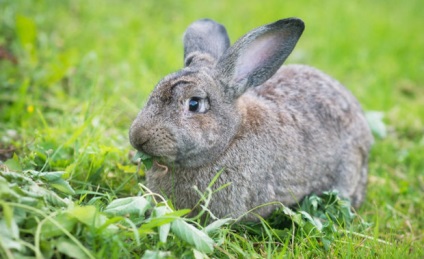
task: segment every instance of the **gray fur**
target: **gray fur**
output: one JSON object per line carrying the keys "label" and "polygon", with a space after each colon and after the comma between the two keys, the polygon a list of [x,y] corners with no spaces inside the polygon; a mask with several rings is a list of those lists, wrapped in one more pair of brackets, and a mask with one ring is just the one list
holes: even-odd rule
{"label": "gray fur", "polygon": [[[327,75],[311,67],[299,65],[280,66],[293,49],[304,28],[302,20],[290,18],[257,28],[244,36],[224,52],[223,33],[210,34],[220,38],[216,41],[208,36],[198,40],[185,40],[185,50],[190,54],[192,50],[208,57],[206,62],[191,63],[181,70],[165,77],[154,89],[146,105],[132,124],[130,131],[130,142],[136,149],[153,156],[157,162],[146,174],[148,186],[154,191],[173,199],[175,205],[179,208],[193,208],[199,199],[193,185],[203,192],[219,170],[224,169],[213,188],[229,183],[231,185],[213,194],[210,211],[219,217],[237,217],[256,207],[269,202],[280,202],[288,206],[295,204],[305,196],[314,193],[318,194],[328,190],[337,189],[342,196],[350,198],[356,208],[364,199],[367,176],[367,163],[369,151],[373,139],[359,104],[352,94],[338,82]],[[187,100],[195,96],[206,100],[208,109],[204,112],[191,112],[187,107]],[[255,212],[265,217],[275,209],[275,205],[258,208]],[[192,38],[192,24],[184,35],[186,39]],[[254,215],[247,215],[243,220],[255,220]],[[207,19],[209,29],[212,21]],[[198,31],[203,29],[195,24]],[[201,20],[200,25],[204,24],[206,20]]]}
{"label": "gray fur", "polygon": [[227,34],[225,27],[209,19],[201,19],[190,25],[187,29],[184,36],[184,62],[185,66],[213,65],[214,61],[218,59],[230,45],[230,41]]}

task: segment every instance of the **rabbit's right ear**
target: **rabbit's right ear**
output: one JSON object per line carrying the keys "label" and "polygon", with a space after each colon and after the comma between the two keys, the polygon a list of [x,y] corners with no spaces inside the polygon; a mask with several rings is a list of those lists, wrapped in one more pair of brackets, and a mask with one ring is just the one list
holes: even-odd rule
{"label": "rabbit's right ear", "polygon": [[237,98],[247,90],[247,88],[257,86],[263,83],[271,77],[279,68],[294,48],[304,29],[304,24],[302,20],[295,18],[287,18],[255,29],[245,35],[241,38],[225,52],[216,65],[216,74],[224,85],[226,94],[231,98]]}
{"label": "rabbit's right ear", "polygon": [[187,28],[184,37],[184,66],[206,66],[213,67],[217,61],[227,48],[229,47],[230,43],[227,32],[224,26],[209,19],[202,19],[194,22]]}

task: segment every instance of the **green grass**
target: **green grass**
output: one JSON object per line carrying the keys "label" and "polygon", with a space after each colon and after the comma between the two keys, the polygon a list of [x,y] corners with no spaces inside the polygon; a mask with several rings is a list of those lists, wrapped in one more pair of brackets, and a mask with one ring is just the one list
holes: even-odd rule
{"label": "green grass", "polygon": [[[61,257],[70,248],[76,257],[140,257],[148,251],[161,251],[172,257],[194,257],[197,252],[179,233],[175,223],[165,243],[159,241],[158,228],[145,226],[147,218],[135,216],[124,209],[125,216],[104,213],[105,207],[118,198],[139,196],[144,191],[136,184],[143,181],[143,171],[129,161],[128,128],[156,83],[165,75],[180,68],[183,62],[182,34],[189,23],[199,18],[209,17],[225,25],[233,42],[250,29],[282,18],[294,16],[302,18],[306,24],[306,30],[287,63],[303,63],[317,67],[343,82],[357,97],[366,111],[382,111],[387,129],[387,137],[376,139],[371,155],[367,198],[350,227],[342,227],[330,236],[333,240],[328,249],[323,248],[321,237],[300,227],[279,229],[263,221],[259,227],[222,225],[211,235],[215,244],[213,251],[204,250],[211,257],[274,257],[343,257],[422,258],[424,254],[424,35],[422,31],[424,2],[417,0],[399,2],[391,0],[359,1],[214,1],[106,1],[0,0],[0,52],[5,53],[0,60],[0,160],[4,162],[0,184],[0,223],[8,226],[13,239],[5,240],[5,230],[0,230],[0,257],[12,257],[18,253],[11,245],[21,244],[26,247],[22,253],[32,256]],[[160,226],[166,225],[166,217],[154,215]],[[64,171],[58,178],[40,172]],[[19,175],[5,175],[8,170]],[[173,217],[180,219],[183,211]],[[145,215],[137,210],[135,215]],[[157,208],[166,207],[162,202]]]}

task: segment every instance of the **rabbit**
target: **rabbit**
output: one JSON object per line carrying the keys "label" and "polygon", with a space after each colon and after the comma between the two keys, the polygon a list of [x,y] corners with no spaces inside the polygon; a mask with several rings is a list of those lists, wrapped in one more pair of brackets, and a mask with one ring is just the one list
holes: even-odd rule
{"label": "rabbit", "polygon": [[129,141],[134,148],[152,157],[154,161],[152,168],[146,172],[146,184],[153,191],[171,199],[177,208],[194,208],[200,199],[198,191],[204,192],[216,175],[220,173],[213,186],[213,194],[208,207],[209,211],[218,218],[228,217],[239,218],[243,221],[258,221],[258,216],[266,218],[281,204],[294,207],[305,196],[331,190],[338,190],[340,196],[350,199],[354,207],[358,207],[364,199],[367,180],[368,157],[373,138],[361,107],[353,95],[336,80],[314,68],[304,65],[282,65],[294,48],[304,29],[304,22],[297,18],[287,18],[256,28],[243,36],[231,46],[225,27],[209,19],[202,19],[190,24],[184,35],[184,68],[163,78],[154,88],[145,106],[133,121],[129,131]]}

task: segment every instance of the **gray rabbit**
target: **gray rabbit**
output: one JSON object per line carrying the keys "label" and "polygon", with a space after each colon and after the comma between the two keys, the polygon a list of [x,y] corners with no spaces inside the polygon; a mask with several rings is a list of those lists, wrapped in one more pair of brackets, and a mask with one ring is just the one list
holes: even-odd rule
{"label": "gray rabbit", "polygon": [[[230,216],[235,218],[258,206],[254,213],[267,217],[277,205],[259,206],[271,202],[280,202],[287,206],[294,205],[306,195],[336,189],[341,196],[350,198],[354,206],[359,206],[364,198],[367,179],[367,164],[369,151],[373,138],[361,108],[354,96],[336,80],[313,68],[302,65],[281,66],[295,46],[304,29],[304,23],[298,18],[287,18],[252,30],[231,46],[226,30],[223,26],[209,19],[198,20],[190,25],[184,34],[184,68],[163,78],[156,86],[148,101],[131,126],[129,135],[131,144],[138,150],[152,156],[155,161],[152,168],[146,172],[147,186],[173,200],[177,208],[192,208],[200,201],[194,185],[203,193],[216,174],[223,170],[214,185],[214,189],[230,182],[228,186],[214,193],[209,208],[214,215],[220,217]],[[254,220],[256,216],[249,214],[242,219]]]}

